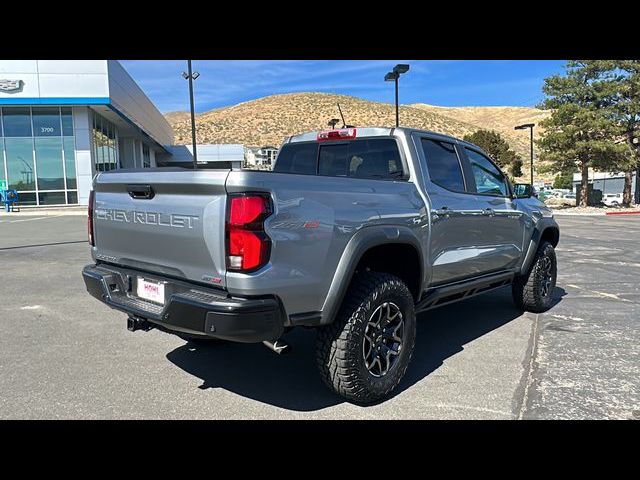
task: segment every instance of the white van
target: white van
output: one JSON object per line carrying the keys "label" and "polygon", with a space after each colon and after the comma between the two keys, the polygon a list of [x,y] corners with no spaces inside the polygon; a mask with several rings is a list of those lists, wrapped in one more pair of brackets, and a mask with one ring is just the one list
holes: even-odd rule
{"label": "white van", "polygon": [[617,193],[615,194],[604,194],[602,200],[602,201],[606,206],[611,207],[616,207],[623,204],[623,194],[621,193]]}

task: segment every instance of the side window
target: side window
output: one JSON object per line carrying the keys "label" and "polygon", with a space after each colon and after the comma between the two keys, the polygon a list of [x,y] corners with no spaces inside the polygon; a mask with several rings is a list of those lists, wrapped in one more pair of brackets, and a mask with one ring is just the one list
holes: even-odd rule
{"label": "side window", "polygon": [[432,182],[444,188],[455,191],[464,192],[465,188],[460,162],[454,146],[452,143],[436,140],[423,138],[421,141],[427,165],[429,176]]}
{"label": "side window", "polygon": [[508,197],[509,193],[506,178],[494,164],[485,156],[473,150],[465,148],[475,180],[477,193],[482,194]]}
{"label": "side window", "polygon": [[316,166],[318,143],[310,143],[288,144],[283,146],[278,155],[273,171],[277,173],[308,174],[316,174]]}

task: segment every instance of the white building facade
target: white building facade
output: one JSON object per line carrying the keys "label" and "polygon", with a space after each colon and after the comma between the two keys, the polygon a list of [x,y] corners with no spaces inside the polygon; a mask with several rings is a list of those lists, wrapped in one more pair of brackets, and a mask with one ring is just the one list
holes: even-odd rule
{"label": "white building facade", "polygon": [[39,206],[87,204],[93,176],[98,172],[122,168],[148,168],[157,166],[156,157],[171,155],[170,149],[173,144],[173,131],[168,122],[117,61],[105,60],[68,61],[58,60],[0,60],[0,187],[18,190],[20,206]]}

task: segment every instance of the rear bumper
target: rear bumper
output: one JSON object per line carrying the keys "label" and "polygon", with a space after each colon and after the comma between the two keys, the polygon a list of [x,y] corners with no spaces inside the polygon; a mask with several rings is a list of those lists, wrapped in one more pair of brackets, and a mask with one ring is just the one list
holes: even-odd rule
{"label": "rear bumper", "polygon": [[[142,318],[167,330],[211,337],[240,342],[251,343],[278,339],[284,331],[284,312],[281,304],[275,296],[256,298],[236,298],[220,290],[212,289],[156,275],[110,265],[101,264],[84,266],[83,276],[87,291],[96,298],[111,307],[136,317]],[[138,277],[165,283],[166,301],[164,306],[138,298],[135,294],[135,287]]]}

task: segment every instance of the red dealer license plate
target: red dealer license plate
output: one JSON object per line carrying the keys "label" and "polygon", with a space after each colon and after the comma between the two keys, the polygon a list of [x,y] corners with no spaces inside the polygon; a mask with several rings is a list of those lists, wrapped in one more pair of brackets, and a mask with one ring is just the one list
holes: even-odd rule
{"label": "red dealer license plate", "polygon": [[162,283],[149,281],[144,279],[145,278],[138,277],[137,282],[137,293],[138,297],[160,304],[164,305],[165,301],[165,297],[164,284]]}

